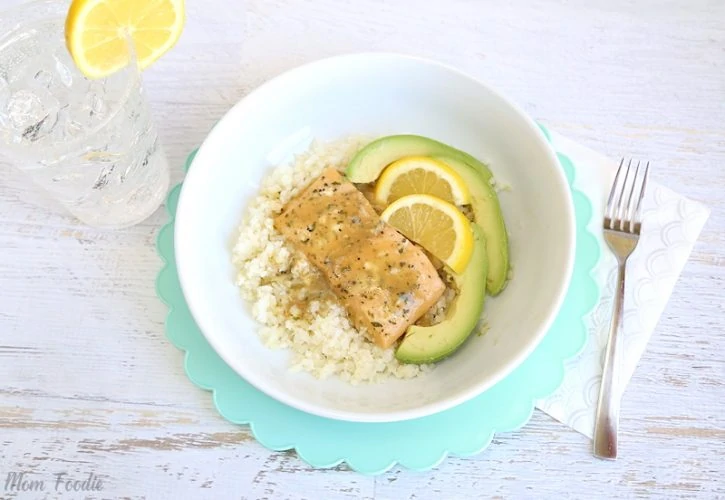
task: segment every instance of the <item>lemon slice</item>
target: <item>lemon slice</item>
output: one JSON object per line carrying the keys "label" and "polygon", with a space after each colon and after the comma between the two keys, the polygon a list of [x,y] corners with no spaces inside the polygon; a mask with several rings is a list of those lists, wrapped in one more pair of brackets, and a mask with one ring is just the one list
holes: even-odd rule
{"label": "lemon slice", "polygon": [[139,68],[144,70],[175,45],[182,31],[185,17],[183,0],[73,0],[67,15],[65,29],[66,45],[77,66],[89,78],[103,78],[126,66],[129,60],[129,38],[132,40]]}
{"label": "lemon slice", "polygon": [[375,191],[376,200],[381,203],[388,203],[410,194],[429,194],[455,205],[462,205],[470,203],[470,193],[463,179],[454,169],[442,162],[429,157],[421,156],[410,156],[398,160],[387,166],[380,176],[376,184]]}
{"label": "lemon slice", "polygon": [[472,230],[469,221],[464,214],[453,205],[435,196],[424,194],[415,194],[402,197],[390,204],[381,214],[381,218],[399,231],[409,239],[417,243],[437,258],[444,262],[452,270],[458,274],[464,271],[471,257],[474,241]]}

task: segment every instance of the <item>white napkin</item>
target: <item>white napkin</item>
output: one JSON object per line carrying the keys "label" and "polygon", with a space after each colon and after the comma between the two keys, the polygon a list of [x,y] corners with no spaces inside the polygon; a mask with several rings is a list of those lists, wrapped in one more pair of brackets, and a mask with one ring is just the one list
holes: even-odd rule
{"label": "white napkin", "polygon": [[[690,200],[654,182],[649,182],[643,212],[643,232],[636,250],[629,259],[625,294],[622,375],[623,388],[627,385],[664,309],[676,282],[711,211],[700,203]],[[553,148],[571,158],[576,168],[575,187],[588,196],[593,205],[593,214],[589,228],[597,238],[601,251],[601,259],[592,272],[601,292],[600,303],[586,319],[589,335],[587,345],[579,356],[566,363],[564,383],[553,395],[537,402],[537,407],[568,426],[591,438],[593,433],[595,413],[611,314],[616,272],[616,259],[603,241],[602,232],[603,212],[616,171],[617,163],[552,131]]]}

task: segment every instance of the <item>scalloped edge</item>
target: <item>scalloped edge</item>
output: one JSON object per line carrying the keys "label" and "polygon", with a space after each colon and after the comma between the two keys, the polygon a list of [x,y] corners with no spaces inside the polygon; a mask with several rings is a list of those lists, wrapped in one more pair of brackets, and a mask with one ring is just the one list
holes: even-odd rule
{"label": "scalloped edge", "polygon": [[[163,264],[155,280],[156,295],[169,309],[164,322],[165,333],[170,342],[184,353],[184,368],[188,378],[198,387],[211,392],[214,405],[221,416],[239,425],[247,425],[254,438],[265,447],[273,451],[295,451],[299,458],[314,468],[329,468],[344,464],[359,473],[369,475],[383,474],[397,465],[411,470],[422,471],[429,470],[439,465],[448,457],[469,457],[480,453],[488,447],[497,433],[514,431],[523,427],[531,418],[537,401],[552,394],[561,386],[565,373],[565,363],[579,355],[586,345],[588,336],[585,320],[594,309],[599,299],[599,291],[592,274],[601,256],[601,251],[595,237],[588,228],[593,212],[591,201],[580,191],[574,187],[575,167],[567,155],[557,152],[558,159],[567,176],[577,217],[577,258],[581,255],[581,246],[588,247],[587,253],[581,258],[586,260],[580,264],[583,281],[580,286],[587,286],[588,292],[579,294],[588,298],[577,308],[581,325],[576,342],[570,342],[577,347],[555,361],[557,376],[549,378],[555,381],[540,389],[536,388],[522,400],[526,410],[522,410],[512,425],[493,426],[480,442],[462,449],[447,448],[438,452],[436,458],[431,457],[423,461],[425,465],[413,464],[404,458],[395,458],[385,461],[385,465],[366,467],[353,457],[315,457],[301,444],[273,445],[263,429],[255,422],[248,419],[239,420],[230,418],[219,401],[220,394],[214,383],[209,383],[207,379],[216,379],[215,374],[210,377],[194,373],[192,368],[194,356],[191,346],[185,346],[170,334],[170,325],[179,309],[175,299],[170,297],[164,287],[164,281],[172,271],[173,253],[173,230],[176,206],[182,183],[175,185],[168,194],[165,206],[169,219],[157,233],[156,248]],[[199,148],[190,153],[184,165],[184,172],[189,169]],[[551,136],[543,125],[537,124],[551,146]],[[573,273],[571,287],[577,274]],[[456,411],[456,407],[446,411]],[[583,268],[589,269],[585,274]]]}

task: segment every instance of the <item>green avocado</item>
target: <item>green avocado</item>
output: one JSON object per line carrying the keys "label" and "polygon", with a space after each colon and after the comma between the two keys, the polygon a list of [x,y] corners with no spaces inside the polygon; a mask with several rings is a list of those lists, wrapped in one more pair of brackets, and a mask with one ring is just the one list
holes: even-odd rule
{"label": "green avocado", "polygon": [[386,166],[399,159],[408,156],[445,156],[469,165],[481,173],[487,182],[493,176],[486,166],[471,155],[445,144],[426,137],[415,135],[393,135],[380,138],[372,142],[363,148],[352,158],[346,170],[346,176],[353,183],[367,183],[374,182]]}
{"label": "green avocado", "polygon": [[362,149],[352,158],[346,170],[346,177],[354,183],[369,183],[375,181],[385,167],[394,161],[407,156],[432,156],[448,164],[464,178],[472,197],[472,207],[476,223],[482,226],[486,240],[488,267],[487,289],[489,294],[496,295],[502,291],[506,283],[509,269],[509,253],[507,233],[497,194],[490,183],[492,175],[487,166],[470,155],[443,143],[419,135],[394,135],[380,138],[372,142]]}
{"label": "green avocado", "polygon": [[449,307],[446,319],[435,325],[427,327],[412,325],[407,330],[405,336],[396,351],[395,356],[400,362],[419,364],[437,362],[449,356],[459,348],[474,330],[482,314],[486,292],[487,259],[486,254],[486,241],[481,228],[476,224],[471,224],[474,235],[474,246],[472,256],[464,273],[453,275],[459,293]]}

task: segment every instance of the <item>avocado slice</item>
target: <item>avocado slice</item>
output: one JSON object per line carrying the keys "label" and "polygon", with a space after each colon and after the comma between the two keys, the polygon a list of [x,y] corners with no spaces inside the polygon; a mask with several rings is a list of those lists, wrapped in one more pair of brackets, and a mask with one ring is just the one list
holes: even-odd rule
{"label": "avocado slice", "polygon": [[345,174],[354,183],[369,183],[375,181],[385,167],[394,161],[407,156],[432,156],[443,161],[456,170],[465,180],[471,193],[475,221],[483,227],[487,245],[489,271],[487,281],[488,294],[496,295],[502,291],[506,283],[509,269],[509,253],[507,232],[497,195],[490,183],[492,174],[486,165],[467,153],[429,138],[416,135],[393,135],[380,138],[372,142],[358,152],[349,163]]}
{"label": "avocado slice", "polygon": [[466,163],[451,157],[439,156],[437,159],[447,164],[461,175],[467,186],[471,195],[471,206],[473,210],[475,222],[482,227],[486,240],[486,248],[488,265],[487,286],[488,293],[494,296],[500,293],[506,285],[509,267],[508,236],[497,195],[489,180],[483,180],[478,171]]}
{"label": "avocado slice", "polygon": [[476,224],[471,224],[474,235],[474,247],[471,259],[465,271],[460,274],[452,274],[459,292],[449,307],[446,319],[435,325],[427,327],[413,325],[408,328],[403,339],[395,353],[396,358],[403,363],[423,364],[437,362],[449,356],[459,348],[474,330],[482,314],[486,292],[487,259],[486,254],[486,241],[482,229]]}
{"label": "avocado slice", "polygon": [[493,176],[487,166],[472,156],[462,151],[440,142],[423,136],[406,134],[386,136],[372,142],[360,150],[352,159],[346,168],[346,176],[353,183],[369,183],[375,181],[385,167],[394,161],[407,156],[445,156],[459,161],[469,165],[481,173],[487,182]]}

